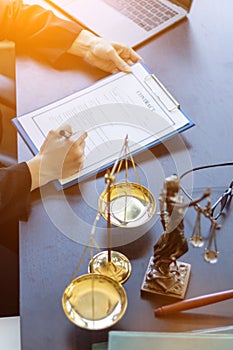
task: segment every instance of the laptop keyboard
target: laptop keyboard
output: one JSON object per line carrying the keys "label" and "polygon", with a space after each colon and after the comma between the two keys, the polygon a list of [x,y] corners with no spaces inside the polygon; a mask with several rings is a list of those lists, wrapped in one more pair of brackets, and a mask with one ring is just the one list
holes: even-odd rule
{"label": "laptop keyboard", "polygon": [[149,31],[153,29],[164,22],[175,16],[178,12],[174,11],[168,6],[158,0],[152,0],[148,1],[142,0],[104,0],[104,2],[120,12],[120,13],[129,18],[142,28],[147,31]]}

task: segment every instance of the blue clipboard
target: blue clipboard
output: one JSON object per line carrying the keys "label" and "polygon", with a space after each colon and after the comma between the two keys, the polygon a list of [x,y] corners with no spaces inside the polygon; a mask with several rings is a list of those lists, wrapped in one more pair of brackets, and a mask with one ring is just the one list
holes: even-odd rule
{"label": "blue clipboard", "polygon": [[[39,149],[33,139],[32,139],[30,130],[25,127],[25,121],[35,118],[44,118],[48,110],[52,113],[54,111],[58,108],[62,108],[72,102],[78,103],[85,96],[91,96],[92,93],[98,91],[106,86],[111,86],[116,83],[118,84],[118,92],[121,87],[121,81],[123,90],[124,86],[124,79],[128,79],[130,75],[135,80],[135,84],[139,84],[138,86],[142,87],[142,93],[138,94],[138,98],[142,99],[142,103],[147,108],[149,99],[153,102],[160,111],[169,118],[178,113],[184,120],[181,126],[176,127],[163,134],[158,138],[149,138],[143,142],[142,146],[132,150],[132,154],[134,155],[158,144],[177,134],[182,132],[195,125],[191,119],[182,109],[180,105],[159,80],[150,70],[145,64],[140,62],[135,64],[132,68],[133,75],[120,72],[109,76],[95,83],[88,88],[77,92],[51,104],[40,108],[25,115],[19,116],[13,119],[13,123],[33,154],[37,154]],[[95,166],[91,167],[74,177],[65,182],[55,181],[55,185],[58,190],[69,187],[94,175],[99,172],[104,170],[112,166],[117,158],[117,154],[115,154],[115,159],[110,159],[105,161],[101,164],[99,163]],[[125,133],[122,136],[122,143],[125,137]],[[42,135],[45,139],[45,134]]]}

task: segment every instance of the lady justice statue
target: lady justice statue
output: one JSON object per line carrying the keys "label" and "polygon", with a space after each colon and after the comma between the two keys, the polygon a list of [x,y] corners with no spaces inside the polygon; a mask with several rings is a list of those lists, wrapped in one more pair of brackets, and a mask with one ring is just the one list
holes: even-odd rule
{"label": "lady justice statue", "polygon": [[179,194],[180,188],[180,181],[178,175],[173,175],[165,179],[164,185],[159,197],[160,213],[160,218],[164,231],[154,246],[154,253],[150,260],[149,264],[143,283],[141,290],[159,294],[163,294],[183,299],[187,288],[190,273],[191,265],[183,262],[179,262],[176,260],[188,251],[188,244],[184,232],[184,213],[186,208],[192,206],[196,206],[199,201],[210,195],[210,191],[208,188],[201,197],[186,204],[183,201],[183,197]]}

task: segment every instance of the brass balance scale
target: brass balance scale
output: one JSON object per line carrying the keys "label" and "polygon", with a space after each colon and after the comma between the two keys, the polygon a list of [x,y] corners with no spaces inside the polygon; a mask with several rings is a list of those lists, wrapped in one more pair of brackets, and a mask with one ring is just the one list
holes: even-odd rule
{"label": "brass balance scale", "polygon": [[[81,258],[72,279],[71,283],[67,286],[63,294],[62,301],[63,310],[68,319],[76,325],[82,328],[92,330],[99,330],[112,326],[120,320],[126,311],[128,301],[126,293],[122,285],[130,277],[131,271],[131,264],[127,257],[121,253],[111,249],[111,224],[123,228],[138,227],[151,219],[155,212],[155,201],[153,196],[148,189],[142,186],[137,171],[136,166],[129,148],[128,140],[128,136],[126,136],[121,152],[111,171],[108,170],[105,176],[106,188],[100,196],[98,203],[99,210],[96,216],[92,229],[89,242],[91,246],[95,245],[94,233],[97,223],[101,216],[107,221],[108,249],[100,252],[91,258],[88,268],[88,273],[75,278],[82,260]],[[128,176],[129,162],[131,163],[137,179],[137,183],[130,182]],[[117,177],[124,163],[125,167],[125,181],[117,183]],[[84,249],[83,255],[87,252],[88,246]]]}

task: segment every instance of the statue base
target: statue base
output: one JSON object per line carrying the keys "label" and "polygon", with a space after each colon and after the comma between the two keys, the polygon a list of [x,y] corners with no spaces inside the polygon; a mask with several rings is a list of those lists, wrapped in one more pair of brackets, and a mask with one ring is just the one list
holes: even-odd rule
{"label": "statue base", "polygon": [[155,270],[153,262],[153,255],[150,259],[146,273],[141,287],[141,291],[173,297],[181,299],[184,299],[187,288],[189,282],[191,267],[191,265],[187,263],[176,261],[176,263],[170,265],[170,270],[169,275],[164,275],[159,272]]}

